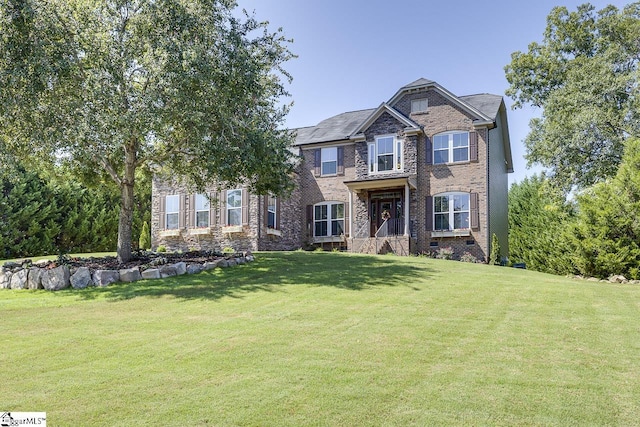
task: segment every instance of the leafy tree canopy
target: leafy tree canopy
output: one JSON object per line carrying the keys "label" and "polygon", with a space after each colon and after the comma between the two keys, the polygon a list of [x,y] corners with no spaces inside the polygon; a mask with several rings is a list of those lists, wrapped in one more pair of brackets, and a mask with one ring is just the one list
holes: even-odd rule
{"label": "leafy tree canopy", "polygon": [[640,92],[638,70],[640,55],[640,1],[628,5],[622,11],[611,5],[596,12],[594,6],[587,3],[570,12],[564,7],[555,7],[548,16],[543,41],[531,43],[526,53],[513,52],[511,63],[505,67],[506,77],[510,85],[506,93],[515,100],[514,109],[528,104],[542,109],[542,117],[531,120],[531,131],[525,141],[528,164],[537,163],[549,169],[552,180],[565,189],[586,187],[614,175],[621,160],[625,140],[630,136],[640,136]]}
{"label": "leafy tree canopy", "polygon": [[280,98],[287,95],[281,79],[291,79],[281,65],[292,57],[280,30],[272,34],[263,23],[246,14],[242,19],[234,17],[235,1],[227,0],[7,0],[0,2],[0,132],[0,140],[10,152],[46,163],[64,163],[79,176],[89,179],[104,175],[117,184],[122,194],[117,254],[122,261],[131,257],[131,220],[136,169],[154,165],[178,174],[199,189],[212,182],[245,183],[256,193],[286,193],[291,187],[290,136],[281,126],[288,107],[280,105]]}

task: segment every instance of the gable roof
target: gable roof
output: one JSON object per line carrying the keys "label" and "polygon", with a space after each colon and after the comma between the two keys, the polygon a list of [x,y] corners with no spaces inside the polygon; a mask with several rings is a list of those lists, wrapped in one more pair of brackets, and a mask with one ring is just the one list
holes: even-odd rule
{"label": "gable roof", "polygon": [[488,94],[478,94],[474,95],[460,96],[459,99],[473,106],[493,120],[495,121],[498,115],[499,109],[503,99],[501,95]]}
{"label": "gable roof", "polygon": [[296,134],[295,146],[327,142],[333,142],[354,140],[383,113],[387,112],[406,125],[406,131],[419,131],[421,127],[392,107],[404,94],[425,89],[432,89],[476,118],[475,124],[489,124],[495,122],[498,117],[500,108],[503,103],[503,96],[491,94],[477,94],[458,97],[434,81],[425,78],[421,78],[404,86],[387,102],[383,102],[378,108],[361,110],[343,113],[326,119],[314,126],[299,128],[293,130]]}
{"label": "gable roof", "polygon": [[367,119],[358,126],[354,132],[354,136],[355,135],[359,134],[365,130],[370,126],[385,112],[389,114],[401,123],[405,124],[405,131],[420,131],[421,129],[419,125],[390,106],[386,103],[382,103]]}

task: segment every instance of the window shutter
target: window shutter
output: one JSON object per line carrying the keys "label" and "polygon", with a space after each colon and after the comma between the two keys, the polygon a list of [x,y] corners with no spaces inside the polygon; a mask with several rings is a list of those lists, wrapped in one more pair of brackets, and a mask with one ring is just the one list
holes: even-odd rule
{"label": "window shutter", "polygon": [[307,205],[306,207],[307,231],[307,235],[310,237],[314,236],[313,235],[313,215],[314,205]]}
{"label": "window shutter", "polygon": [[248,225],[249,221],[249,195],[247,190],[246,189],[242,189],[242,224],[244,225]]}
{"label": "window shutter", "polygon": [[185,205],[186,199],[186,195],[179,195],[179,215],[178,213],[179,221],[179,227],[180,229],[185,228],[186,212]]}
{"label": "window shutter", "polygon": [[195,228],[196,226],[195,213],[195,203],[196,195],[192,194],[188,196],[188,204],[187,217],[186,224],[187,228]]}
{"label": "window shutter", "polygon": [[227,225],[227,211],[226,200],[227,190],[225,190],[220,193],[220,198],[219,196],[220,201],[221,211],[220,218],[222,227]]}
{"label": "window shutter", "polygon": [[470,161],[478,161],[478,135],[476,131],[472,131],[470,132],[469,133],[469,148],[470,154],[469,152]]}
{"label": "window shutter", "polygon": [[215,206],[213,202],[215,196],[212,192],[209,196],[210,197],[209,204],[209,223],[210,227],[216,224],[216,219],[217,221],[216,214],[216,210]]}
{"label": "window shutter", "polygon": [[269,195],[265,195],[263,198],[264,207],[263,208],[263,224],[265,228],[265,230],[268,226],[268,216],[269,212],[268,208],[269,204]]}
{"label": "window shutter", "polygon": [[345,174],[344,161],[344,147],[339,146],[341,147],[337,147],[337,174],[339,175],[343,175]]}
{"label": "window shutter", "polygon": [[426,231],[432,231],[433,229],[433,197],[429,196],[426,198],[425,213],[425,227]]}
{"label": "window shutter", "polygon": [[479,229],[479,197],[478,193],[470,193],[470,227],[475,230]]}
{"label": "window shutter", "polygon": [[163,231],[166,227],[165,220],[166,222],[166,197],[164,196],[160,198],[159,217],[159,229]]}
{"label": "window shutter", "polygon": [[347,202],[345,203],[344,204],[344,233],[346,237],[350,237],[350,232],[349,225],[350,223],[349,218],[350,220],[349,213],[349,203]]}
{"label": "window shutter", "polygon": [[315,150],[314,151],[314,176],[316,176],[317,177],[321,175],[321,149],[317,149]]}
{"label": "window shutter", "polygon": [[426,139],[425,150],[426,148],[426,164],[428,165],[432,164],[433,160],[432,159],[433,154],[432,143],[431,138],[427,136]]}
{"label": "window shutter", "polygon": [[276,218],[275,225],[277,230],[281,230],[280,224],[281,214],[281,199],[282,198],[278,197],[276,199]]}

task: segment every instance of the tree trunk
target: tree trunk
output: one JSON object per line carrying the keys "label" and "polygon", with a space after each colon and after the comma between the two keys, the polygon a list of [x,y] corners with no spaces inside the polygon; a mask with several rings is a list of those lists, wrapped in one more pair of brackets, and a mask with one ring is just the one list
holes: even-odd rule
{"label": "tree trunk", "polygon": [[125,148],[125,159],[124,178],[121,182],[121,206],[119,218],[118,235],[117,252],[118,262],[123,263],[128,262],[132,256],[132,231],[134,200],[134,191],[136,160],[136,151],[134,147],[129,146]]}

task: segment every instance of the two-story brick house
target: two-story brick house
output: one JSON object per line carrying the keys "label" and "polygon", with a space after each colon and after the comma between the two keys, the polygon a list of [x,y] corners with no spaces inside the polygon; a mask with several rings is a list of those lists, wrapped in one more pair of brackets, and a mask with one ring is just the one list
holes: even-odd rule
{"label": "two-story brick house", "polygon": [[459,255],[467,251],[480,259],[487,259],[492,234],[498,235],[505,256],[508,249],[507,211],[508,173],[513,171],[505,105],[501,96],[485,94],[457,97],[433,81],[420,79],[400,89],[389,101],[376,108],[340,114],[311,127],[297,129],[294,149],[301,159],[296,176],[296,191],[286,200],[249,194],[240,187],[213,194],[212,203],[205,196],[192,194],[175,183],[154,179],[152,229],[154,247],[162,244],[173,249],[201,248],[218,249],[228,246],[238,250],[282,250],[313,246],[337,247],[355,252],[379,253],[386,250],[408,255],[450,246]]}

